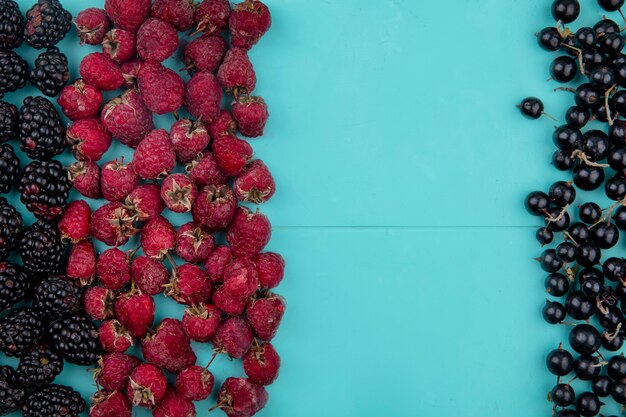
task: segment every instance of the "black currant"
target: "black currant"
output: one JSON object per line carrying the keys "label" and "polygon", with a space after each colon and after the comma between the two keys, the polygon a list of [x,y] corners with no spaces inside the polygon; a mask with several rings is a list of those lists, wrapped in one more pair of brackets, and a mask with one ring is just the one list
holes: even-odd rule
{"label": "black currant", "polygon": [[598,5],[599,3],[600,7],[606,11],[611,12],[619,10],[624,4],[624,0],[598,0]]}
{"label": "black currant", "polygon": [[579,414],[584,417],[589,417],[596,416],[600,411],[602,404],[598,397],[593,393],[589,392],[585,392],[580,394],[576,400],[576,409]]}
{"label": "black currant", "polygon": [[606,330],[610,331],[614,331],[619,326],[623,319],[623,314],[620,309],[614,306],[609,306],[604,313],[603,313],[598,310],[598,314],[599,322],[600,326]]}
{"label": "black currant", "polygon": [[603,348],[609,351],[613,352],[618,351],[623,347],[624,341],[624,337],[622,332],[620,331],[610,337],[605,333],[603,334],[602,343]]}
{"label": "black currant", "polygon": [[607,135],[603,132],[599,130],[591,130],[584,133],[581,143],[581,148],[590,161],[599,161],[606,158],[610,149],[610,141]]}
{"label": "black currant", "polygon": [[609,222],[601,222],[592,228],[591,232],[594,243],[601,249],[609,249],[616,245],[619,239],[619,230],[613,223]]}
{"label": "black currant", "polygon": [[570,218],[569,213],[558,207],[554,207],[547,210],[546,217],[546,224],[549,229],[557,232],[562,231],[568,228],[570,223]]}
{"label": "black currant", "polygon": [[619,33],[620,29],[618,24],[612,20],[608,19],[604,19],[599,21],[595,24],[593,28],[595,31],[597,36],[610,33]]}
{"label": "black currant", "polygon": [[580,164],[574,168],[574,173],[573,177],[574,183],[577,187],[583,190],[588,191],[594,190],[601,186],[605,178],[604,170],[600,167],[587,165],[588,164]]}
{"label": "black currant", "polygon": [[581,221],[587,224],[593,224],[597,222],[602,216],[602,210],[599,205],[593,202],[587,202],[579,206],[579,217]]}
{"label": "black currant", "polygon": [[[561,36],[558,30],[554,27],[546,27],[537,33],[537,38],[539,46],[543,49],[547,51],[557,51],[561,46]],[[595,31],[594,34],[594,45],[595,43]]]}
{"label": "black currant", "polygon": [[567,124],[575,128],[579,129],[585,126],[589,121],[591,117],[589,110],[583,107],[579,106],[571,106],[567,111],[565,116]]}
{"label": "black currant", "polygon": [[621,230],[626,230],[626,207],[621,205],[614,211],[613,218],[613,220],[616,226]]}
{"label": "black currant", "polygon": [[544,111],[544,105],[542,101],[538,98],[534,97],[528,97],[523,99],[521,103],[518,107],[523,115],[528,118],[533,119],[538,119],[543,115]]}
{"label": "black currant", "polygon": [[550,74],[553,79],[561,83],[566,83],[573,80],[577,74],[577,63],[575,59],[569,56],[560,56],[553,60],[550,66]]}
{"label": "black currant", "polygon": [[[597,40],[596,33],[594,29],[589,27],[583,27],[578,29],[575,35],[576,42],[578,47],[582,49],[586,49],[595,46]],[[555,42],[552,39],[551,42]],[[551,51],[557,51],[555,49]],[[550,33],[552,37],[553,35]]]}
{"label": "black currant", "polygon": [[620,175],[615,175],[607,180],[605,184],[605,193],[608,198],[615,201],[622,200],[626,195],[626,178]]}
{"label": "black currant", "polygon": [[568,229],[569,235],[577,242],[584,242],[590,238],[590,233],[588,227],[584,224],[580,222],[576,222],[571,225]]}
{"label": "black currant", "polygon": [[561,322],[565,319],[566,315],[566,311],[564,306],[558,302],[554,301],[546,301],[542,311],[542,315],[545,321],[550,324],[557,324]]}
{"label": "black currant", "polygon": [[547,272],[555,272],[559,270],[563,266],[563,262],[556,256],[556,251],[553,249],[547,249],[542,253],[538,259],[543,270]]}
{"label": "black currant", "polygon": [[620,53],[624,47],[624,41],[622,37],[619,33],[611,33],[607,34],[599,39],[599,46],[601,50],[605,53],[609,55],[615,55]]}
{"label": "black currant", "polygon": [[611,392],[612,397],[617,403],[622,404],[626,404],[626,379],[622,379],[618,380],[614,380],[612,388],[612,394]]}
{"label": "black currant", "polygon": [[592,298],[598,297],[602,292],[604,288],[604,285],[602,281],[595,278],[590,278],[581,282],[580,289],[587,297]]}
{"label": "black currant", "polygon": [[596,107],[601,100],[603,96],[603,92],[600,92],[589,83],[583,83],[576,88],[575,93],[575,101],[577,105],[586,108],[590,109]]}
{"label": "black currant", "polygon": [[593,379],[592,384],[592,391],[599,397],[606,397],[611,394],[612,386],[612,380],[607,376],[602,375]]}
{"label": "black currant", "polygon": [[569,343],[573,350],[580,354],[591,354],[596,352],[599,348],[601,344],[601,339],[600,334],[595,327],[588,324],[580,324],[571,329],[569,336]]}
{"label": "black currant", "polygon": [[576,320],[585,320],[591,317],[595,312],[596,308],[594,300],[593,300],[580,291],[574,291],[568,295],[566,300],[565,307],[567,314]]}
{"label": "black currant", "polygon": [[611,149],[607,158],[607,162],[608,162],[611,168],[619,172],[626,169],[626,146],[618,146]]}
{"label": "black currant", "polygon": [[547,227],[543,227],[538,229],[536,233],[536,237],[538,241],[542,246],[550,243],[553,241],[554,235],[552,231]]}
{"label": "black currant", "polygon": [[555,375],[560,376],[564,376],[570,373],[574,366],[574,360],[571,354],[567,351],[563,349],[559,345],[559,348],[551,351],[547,356],[546,365],[549,371]]}
{"label": "black currant", "polygon": [[554,143],[559,149],[567,151],[572,151],[579,148],[583,138],[582,132],[578,129],[572,126],[568,125],[562,125],[555,129],[552,138]]}
{"label": "black currant", "polygon": [[574,403],[575,397],[575,393],[572,387],[568,384],[561,384],[556,385],[552,390],[550,395],[551,399],[557,406],[566,407]]}
{"label": "black currant", "polygon": [[563,242],[557,246],[556,251],[556,256],[564,263],[570,263],[575,261],[577,257],[577,247],[573,243],[569,242]]}
{"label": "black currant", "polygon": [[613,144],[620,146],[626,146],[626,121],[622,120],[615,120],[612,126],[609,127],[609,138]]}
{"label": "black currant", "polygon": [[552,4],[551,12],[554,19],[563,23],[570,23],[577,19],[579,15],[580,11],[580,5],[578,0],[554,0]]}
{"label": "black currant", "polygon": [[552,184],[549,190],[549,196],[552,203],[553,204],[558,207],[564,207],[573,203],[576,197],[576,191],[571,182],[559,181]]}
{"label": "black currant", "polygon": [[578,378],[584,381],[591,381],[601,373],[601,365],[598,358],[590,355],[580,355],[574,362],[573,369],[575,373]]}
{"label": "black currant", "polygon": [[551,295],[557,297],[563,296],[568,293],[570,287],[570,283],[567,277],[560,273],[550,273],[546,278],[544,283],[546,291]]}
{"label": "black currant", "polygon": [[549,196],[545,193],[541,191],[534,191],[529,194],[526,198],[525,202],[525,206],[528,212],[533,215],[538,216],[545,215],[550,205],[550,201]]}
{"label": "black currant", "polygon": [[600,65],[590,70],[589,77],[589,81],[592,86],[601,90],[601,91],[605,91],[609,89],[614,83],[614,72],[609,66],[605,65]]}
{"label": "black currant", "polygon": [[594,243],[587,241],[580,244],[578,248],[577,257],[578,264],[582,266],[589,267],[598,264],[601,258],[601,251],[599,247]]}
{"label": "black currant", "polygon": [[610,257],[604,261],[602,268],[604,276],[609,280],[613,282],[621,281],[626,275],[626,265],[624,259],[619,258],[615,257]]}
{"label": "black currant", "polygon": [[566,151],[558,149],[554,152],[552,159],[552,164],[558,169],[562,171],[567,171],[572,169],[575,164],[575,160],[571,156],[571,152]]}

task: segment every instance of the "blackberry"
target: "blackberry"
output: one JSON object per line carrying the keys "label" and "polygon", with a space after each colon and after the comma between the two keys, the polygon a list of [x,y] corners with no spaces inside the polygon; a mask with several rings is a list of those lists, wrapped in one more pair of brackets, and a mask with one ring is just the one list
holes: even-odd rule
{"label": "blackberry", "polygon": [[19,176],[20,162],[11,145],[4,143],[6,144],[0,144],[0,194],[8,193],[15,184],[16,186]]}
{"label": "blackberry", "polygon": [[44,95],[52,97],[57,96],[65,86],[69,79],[68,61],[66,55],[60,52],[57,47],[50,47],[46,51],[41,53],[37,58],[35,62],[35,66],[30,73],[30,80],[33,85],[41,91]]}
{"label": "blackberry", "polygon": [[64,255],[64,246],[59,233],[55,226],[41,221],[38,221],[30,227],[25,230],[19,244],[19,251],[23,262],[24,268],[32,274],[34,279],[39,280],[43,277],[59,274],[63,266],[62,262]]}
{"label": "blackberry", "polygon": [[22,413],[23,417],[79,417],[81,413],[85,410],[86,404],[78,392],[67,386],[52,384],[41,389],[35,392],[28,397],[22,407]]}
{"label": "blackberry", "polygon": [[67,201],[71,187],[66,170],[57,160],[50,161],[34,161],[25,167],[20,181],[19,188],[22,203],[39,219],[44,220],[52,220],[61,216],[67,204]]}
{"label": "blackberry", "polygon": [[55,45],[68,33],[71,27],[72,17],[70,13],[64,9],[58,0],[38,0],[38,2],[29,9],[26,14],[27,21],[24,30],[24,40],[35,49],[47,48]]}
{"label": "blackberry", "polygon": [[82,289],[72,281],[59,277],[50,277],[40,282],[34,289],[34,296],[33,307],[40,311],[43,317],[47,320],[52,321],[60,318],[78,313],[81,308]]}
{"label": "blackberry", "polygon": [[24,389],[17,384],[16,377],[16,373],[14,369],[8,366],[0,366],[0,416],[3,416],[19,409],[26,397],[26,393]]}
{"label": "blackberry", "polygon": [[65,147],[65,127],[57,111],[52,103],[47,99],[43,97],[27,97],[24,100],[20,113],[20,147],[27,155],[30,159],[48,160],[64,151]]}
{"label": "blackberry", "polygon": [[15,91],[24,87],[28,78],[28,66],[27,62],[13,51],[10,50],[0,49],[0,99],[5,93]]}
{"label": "blackberry", "polygon": [[0,197],[0,260],[3,260],[7,258],[11,250],[17,246],[22,229],[22,218],[20,214],[13,206],[9,204],[5,198]]}
{"label": "blackberry", "polygon": [[0,262],[0,312],[2,312],[27,296],[32,286],[30,277],[28,275],[21,267],[15,264],[7,262]]}
{"label": "blackberry", "polygon": [[44,335],[44,324],[40,315],[35,309],[28,307],[23,308],[17,308],[12,310],[0,320],[0,350],[8,356],[17,357],[22,357],[38,344]]}
{"label": "blackberry", "polygon": [[98,331],[94,323],[83,314],[78,314],[57,320],[50,324],[48,332],[52,348],[60,354],[67,361],[74,364],[87,366],[96,363],[99,353],[99,346]]}
{"label": "blackberry", "polygon": [[5,142],[12,139],[16,139],[19,134],[19,112],[16,106],[7,102],[0,100],[0,142]]}
{"label": "blackberry", "polygon": [[17,376],[17,381],[20,386],[28,388],[45,386],[53,382],[63,369],[63,359],[56,353],[51,350],[48,346],[43,345],[35,348],[20,359],[16,372]]}
{"label": "blackberry", "polygon": [[7,49],[13,49],[19,47],[22,43],[22,39],[25,22],[25,18],[23,17],[18,5],[15,1],[9,0],[0,0],[0,48]]}

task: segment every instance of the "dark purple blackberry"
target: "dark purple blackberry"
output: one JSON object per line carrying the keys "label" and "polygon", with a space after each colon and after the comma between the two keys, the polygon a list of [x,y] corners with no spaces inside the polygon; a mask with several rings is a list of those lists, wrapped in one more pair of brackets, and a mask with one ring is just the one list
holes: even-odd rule
{"label": "dark purple blackberry", "polygon": [[32,274],[34,280],[40,280],[45,277],[59,274],[63,268],[64,248],[61,238],[56,226],[40,221],[34,224],[25,230],[19,244],[19,251],[25,269]]}
{"label": "dark purple blackberry", "polygon": [[16,377],[16,372],[10,366],[0,366],[0,416],[6,415],[19,409],[26,398],[26,393],[24,389],[17,384]]}
{"label": "dark purple blackberry", "polygon": [[1,100],[0,101],[0,142],[6,142],[6,141],[18,138],[19,132],[19,109],[14,105]]}
{"label": "dark purple blackberry", "polygon": [[7,49],[13,49],[19,47],[22,43],[22,39],[25,23],[25,19],[22,14],[17,3],[11,0],[0,0],[0,48]]}
{"label": "dark purple blackberry", "polygon": [[25,167],[20,181],[19,188],[22,203],[39,219],[44,220],[53,220],[61,216],[67,204],[67,201],[71,187],[66,170],[59,161],[53,160],[51,161],[34,161]]}
{"label": "dark purple blackberry", "polygon": [[98,331],[94,323],[83,314],[77,314],[72,316],[66,317],[52,322],[49,327],[48,332],[51,347],[70,363],[87,366],[96,363],[98,357],[100,353],[99,346]]}
{"label": "dark purple blackberry", "polygon": [[35,62],[35,66],[30,73],[30,80],[33,85],[41,91],[44,95],[52,97],[57,96],[66,85],[69,79],[68,61],[66,55],[60,52],[57,47],[50,47],[46,51],[41,53],[37,58]]}
{"label": "dark purple blackberry", "polygon": [[32,350],[20,359],[19,364],[16,371],[17,375],[17,382],[22,386],[28,388],[38,388],[49,384],[53,382],[63,369],[64,362],[60,355],[51,350],[48,346],[42,345]]}
{"label": "dark purple blackberry", "polygon": [[0,262],[0,312],[4,311],[28,295],[32,287],[30,276],[18,265],[8,262]]}
{"label": "dark purple blackberry", "polygon": [[29,9],[26,14],[27,21],[24,30],[24,40],[34,48],[39,49],[51,47],[58,43],[70,30],[72,22],[72,17],[70,13],[64,9],[58,0],[38,0],[38,2]]}
{"label": "dark purple blackberry", "polygon": [[40,311],[43,317],[49,321],[53,321],[63,317],[75,314],[79,312],[81,308],[82,289],[72,281],[59,277],[51,277],[41,281],[34,289],[34,296],[33,307]]}
{"label": "dark purple blackberry", "polygon": [[65,127],[57,111],[52,103],[47,99],[43,97],[26,97],[20,110],[20,147],[27,155],[30,159],[44,160],[48,160],[64,151],[65,147]]}
{"label": "dark purple blackberry", "polygon": [[9,204],[5,198],[0,197],[0,260],[3,260],[7,258],[11,250],[17,247],[22,229],[22,218],[20,214],[13,206]]}
{"label": "dark purple blackberry", "polygon": [[28,396],[22,408],[22,413],[23,417],[79,417],[81,413],[85,410],[86,404],[78,392],[67,386],[52,384],[41,389]]}
{"label": "dark purple blackberry", "polygon": [[14,185],[16,186],[19,178],[20,162],[11,145],[4,143],[6,144],[0,144],[0,194],[8,193]]}
{"label": "dark purple blackberry", "polygon": [[6,93],[18,90],[24,87],[28,78],[28,73],[29,71],[27,62],[13,51],[10,50],[0,49],[0,98]]}
{"label": "dark purple blackberry", "polygon": [[8,356],[17,357],[22,357],[38,344],[44,335],[44,323],[38,311],[29,307],[24,308],[17,308],[12,310],[0,320],[0,350]]}

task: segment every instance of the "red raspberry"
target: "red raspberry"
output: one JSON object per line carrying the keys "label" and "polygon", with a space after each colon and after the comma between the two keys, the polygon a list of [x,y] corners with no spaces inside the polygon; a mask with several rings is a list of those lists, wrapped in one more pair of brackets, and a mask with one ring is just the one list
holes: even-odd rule
{"label": "red raspberry", "polygon": [[[211,304],[205,303],[199,303],[187,308],[184,313],[182,321],[183,328],[191,340],[198,342],[208,342],[212,339],[216,332],[221,320],[221,312],[218,308]],[[193,399],[197,401],[201,399]]]}
{"label": "red raspberry", "polygon": [[99,208],[92,214],[91,223],[91,227],[92,235],[97,239],[110,246],[120,246],[126,243],[132,235],[136,234],[136,230],[133,224],[134,219],[129,210],[117,202],[112,202],[104,205]]}
{"label": "red raspberry", "polygon": [[96,260],[97,256],[94,246],[90,240],[82,240],[72,246],[67,262],[67,267],[66,272],[67,276],[73,279],[80,280],[82,285],[87,285],[91,283],[96,273]]}
{"label": "red raspberry", "polygon": [[94,378],[97,384],[107,391],[123,391],[126,387],[129,378],[134,369],[141,364],[141,361],[136,357],[120,353],[109,353],[99,358],[98,363],[98,367],[94,371]]}
{"label": "red raspberry", "polygon": [[123,63],[132,60],[137,56],[136,37],[134,33],[120,29],[113,29],[107,33],[102,43],[103,53],[112,60],[119,63]]}
{"label": "red raspberry", "polygon": [[214,121],[219,114],[222,97],[222,90],[216,78],[213,74],[206,72],[198,72],[192,76],[187,84],[185,100],[185,106],[189,113],[194,117],[201,120],[206,123],[210,123]]}
{"label": "red raspberry", "polygon": [[207,301],[211,296],[212,286],[205,272],[197,266],[192,264],[187,263],[180,266],[174,271],[173,276],[166,294],[174,299],[176,302],[184,304],[191,305]]}
{"label": "red raspberry", "polygon": [[163,292],[165,286],[170,280],[170,274],[166,267],[162,263],[155,259],[144,256],[140,256],[135,258],[132,264],[132,274],[134,278],[134,283],[141,292],[150,295],[155,295]]}
{"label": "red raspberry", "polygon": [[100,181],[100,167],[94,162],[77,162],[72,164],[71,164],[68,170],[69,178],[72,183],[74,188],[81,194],[86,197],[93,198],[101,198]]}
{"label": "red raspberry", "polygon": [[149,219],[143,226],[141,234],[141,245],[145,255],[157,259],[163,259],[175,246],[176,233],[170,222],[164,217],[159,215],[159,216]]}
{"label": "red raspberry", "polygon": [[203,0],[201,4],[196,8],[194,19],[197,26],[196,32],[218,33],[227,26],[230,13],[230,5],[228,0]]}
{"label": "red raspberry", "polygon": [[194,222],[198,225],[210,231],[222,230],[228,227],[235,213],[237,202],[233,191],[228,186],[224,185],[215,186],[211,185],[203,188],[200,192],[192,208],[192,214]]}
{"label": "red raspberry", "polygon": [[277,287],[283,279],[284,275],[285,262],[282,256],[276,253],[270,252],[264,252],[266,253],[261,253],[252,258],[252,259],[255,264],[261,287],[269,289]]}
{"label": "red raspberry", "polygon": [[210,141],[210,136],[204,124],[198,120],[194,121],[187,119],[180,119],[173,124],[170,130],[170,137],[178,160],[183,163],[191,162],[195,158],[207,147]]}
{"label": "red raspberry", "polygon": [[196,226],[192,221],[181,226],[178,230],[176,236],[176,245],[175,250],[177,255],[186,262],[193,263],[201,263],[207,258],[214,248],[215,240],[213,236],[207,233],[201,228]]}
{"label": "red raspberry", "polygon": [[127,396],[133,406],[139,406],[148,408],[152,408],[162,401],[166,393],[167,387],[167,381],[166,377],[160,369],[153,365],[149,364],[141,364],[135,368],[129,378],[129,382],[127,388]]}
{"label": "red raspberry", "polygon": [[274,337],[278,329],[284,313],[286,305],[284,299],[279,295],[268,293],[265,297],[251,301],[248,305],[246,311],[246,317],[256,336],[260,339],[266,341],[271,341]]}
{"label": "red raspberry", "polygon": [[88,8],[80,12],[79,12],[74,21],[81,44],[97,45],[101,43],[110,26],[109,18],[104,10],[97,8]]}
{"label": "red raspberry", "polygon": [[227,179],[220,169],[215,157],[208,151],[197,157],[190,163],[186,167],[189,176],[198,187],[202,187],[215,184],[218,185],[225,184]]}
{"label": "red raspberry", "polygon": [[216,139],[222,136],[226,136],[228,135],[235,136],[237,129],[237,124],[233,118],[231,113],[226,110],[221,110],[219,116],[214,122],[209,125],[209,132],[212,138]]}
{"label": "red raspberry", "polygon": [[229,317],[223,321],[217,330],[212,342],[216,352],[226,353],[233,358],[241,359],[250,348],[252,344],[253,337],[251,328],[246,320],[240,317]]}
{"label": "red raspberry", "polygon": [[271,343],[262,343],[254,343],[250,351],[243,357],[243,367],[246,374],[251,382],[261,385],[270,385],[277,379],[280,366],[280,357],[274,348]]}
{"label": "red raspberry", "polygon": [[161,115],[178,110],[183,104],[185,97],[185,87],[184,82],[180,76],[174,71],[153,60],[149,60],[142,63],[139,71],[137,80],[140,93],[144,102],[149,109],[155,113]]}
{"label": "red raspberry", "polygon": [[101,90],[114,90],[120,88],[124,83],[124,79],[121,71],[118,65],[103,53],[95,52],[84,57],[80,64],[80,74],[86,83],[92,85]]}
{"label": "red raspberry", "polygon": [[232,316],[239,315],[243,313],[245,309],[247,301],[246,299],[241,300],[231,297],[225,290],[223,284],[214,290],[213,295],[211,300],[213,304],[226,314]]}
{"label": "red raspberry", "polygon": [[213,153],[222,171],[228,176],[237,176],[244,172],[246,166],[252,157],[253,153],[252,147],[246,141],[230,135],[225,135],[214,139],[212,146]]}
{"label": "red raspberry", "polygon": [[63,112],[70,120],[74,121],[86,118],[96,117],[98,114],[103,101],[103,95],[98,89],[85,83],[83,79],[78,79],[72,84],[64,87],[59,96],[57,101]]}
{"label": "red raspberry", "polygon": [[229,28],[231,35],[231,41],[233,46],[248,49],[255,45],[262,36],[268,31],[271,26],[271,16],[268,7],[260,1],[256,0],[246,0],[235,6],[230,16],[229,23]]}
{"label": "red raspberry", "polygon": [[133,157],[133,165],[136,173],[141,177],[145,179],[155,179],[161,175],[169,173],[176,166],[176,156],[168,134],[164,129],[158,129],[151,132],[141,141],[136,150]]}
{"label": "red raspberry", "polygon": [[259,284],[258,275],[254,263],[249,258],[236,258],[226,266],[224,270],[224,289],[228,295],[235,299],[244,300],[246,299],[256,292]]}
{"label": "red raspberry", "polygon": [[252,64],[245,49],[237,48],[231,48],[225,55],[224,59],[217,72],[217,77],[219,82],[228,93],[234,93],[236,96],[240,94],[249,94],[253,91],[256,84],[256,75]]}
{"label": "red raspberry", "polygon": [[93,397],[91,407],[89,413],[89,417],[132,417],[132,409],[125,395],[119,392],[106,393],[99,391]]}
{"label": "red raspberry", "polygon": [[102,110],[101,119],[108,131],[123,144],[135,148],[140,142],[154,127],[152,115],[150,111],[145,105],[137,91],[130,90],[119,97],[115,98],[106,104]]}
{"label": "red raspberry", "polygon": [[239,132],[244,136],[252,138],[262,136],[269,115],[265,101],[261,97],[244,95],[239,97],[233,102],[232,109],[232,114],[238,125]]}
{"label": "red raspberry", "polygon": [[157,216],[161,214],[165,207],[165,205],[160,196],[160,186],[156,184],[144,184],[140,185],[130,192],[126,199],[126,205],[141,222]]}
{"label": "red raspberry", "polygon": [[176,378],[176,391],[178,395],[190,401],[201,401],[209,397],[212,391],[214,384],[214,376],[205,368],[195,365],[180,372]]}
{"label": "red raspberry", "polygon": [[97,274],[100,282],[104,287],[114,291],[120,289],[131,282],[131,270],[128,255],[117,248],[110,248],[101,253],[97,265]]}
{"label": "red raspberry", "polygon": [[109,320],[102,323],[99,329],[99,341],[105,352],[116,353],[122,353],[128,350],[133,344],[133,339],[129,332],[123,327],[119,321],[115,320]]}
{"label": "red raspberry", "polygon": [[176,174],[171,174],[167,177],[164,180],[161,187],[161,197],[167,207],[172,211],[176,213],[184,213],[190,211],[198,193],[197,188],[190,178],[184,174],[178,173]]}
{"label": "red raspberry", "polygon": [[139,178],[133,169],[132,163],[124,164],[123,158],[108,162],[103,165],[101,172],[101,188],[104,198],[110,201],[123,201],[126,197],[139,183]]}
{"label": "red raspberry", "polygon": [[231,261],[233,257],[229,246],[218,246],[213,250],[204,263],[204,267],[209,277],[213,283],[223,283],[224,269]]}
{"label": "red raspberry", "polygon": [[259,212],[253,212],[249,209],[245,207],[239,207],[235,215],[233,222],[227,232],[226,238],[231,247],[232,252],[235,257],[252,257],[262,251],[271,238],[271,226],[269,221],[266,216]]}
{"label": "red raspberry", "polygon": [[148,18],[150,12],[151,0],[136,0],[132,1],[122,0],[105,0],[105,9],[109,17],[116,27],[135,33],[136,33],[143,22]]}
{"label": "red raspberry", "polygon": [[107,131],[98,119],[92,118],[87,118],[76,121],[67,129],[66,136],[67,142],[72,148],[72,152],[77,160],[87,161],[91,161],[95,162],[99,160],[109,148],[112,142],[111,134]]}
{"label": "red raspberry", "polygon": [[126,62],[121,64],[120,68],[122,72],[123,76],[125,80],[125,87],[128,89],[137,89],[137,78],[141,65],[141,61],[137,60],[131,60],[133,61]]}
{"label": "red raspberry", "polygon": [[194,4],[192,0],[155,0],[152,5],[151,16],[161,19],[169,23],[179,31],[182,32],[190,30],[194,23]]}
{"label": "red raspberry", "polygon": [[113,308],[116,297],[115,293],[106,288],[97,286],[93,286],[88,288],[85,292],[83,302],[85,312],[93,319],[103,321],[114,317]]}
{"label": "red raspberry", "polygon": [[137,33],[137,51],[140,57],[144,60],[152,60],[161,62],[172,56],[178,47],[178,35],[177,31],[172,25],[165,21],[157,18],[149,18],[142,24]]}
{"label": "red raspberry", "polygon": [[58,228],[61,233],[62,238],[69,240],[73,243],[86,239],[90,236],[90,230],[91,210],[88,204],[82,200],[77,200],[72,202],[65,208],[64,213],[58,224]]}
{"label": "red raspberry", "polygon": [[146,294],[140,294],[131,292],[123,295],[118,298],[115,304],[114,308],[116,316],[119,321],[128,331],[134,337],[141,338],[145,337],[154,320],[155,310],[155,304],[153,298]]}
{"label": "red raspberry", "polygon": [[249,163],[244,172],[236,178],[233,188],[237,197],[240,201],[250,202],[256,204],[260,204],[266,202],[274,195],[275,189],[275,182],[269,170],[262,160],[256,160]]}
{"label": "red raspberry", "polygon": [[247,379],[230,377],[225,380],[220,390],[218,397],[218,402],[216,406],[222,409],[228,417],[251,417],[264,408],[268,400],[268,394],[264,387],[253,383]]}
{"label": "red raspberry", "polygon": [[224,55],[227,49],[227,43],[221,35],[204,35],[193,40],[185,46],[183,54],[183,62],[190,73],[198,71],[215,72],[219,66]]}
{"label": "red raspberry", "polygon": [[154,409],[152,413],[153,417],[196,417],[196,410],[194,404],[190,401],[185,399],[172,391],[169,391],[164,398]]}
{"label": "red raspberry", "polygon": [[177,373],[190,366],[194,365],[197,358],[191,346],[189,337],[185,333],[181,322],[175,319],[167,318],[160,323],[153,335],[148,335],[142,342],[142,352],[146,361],[168,371]]}

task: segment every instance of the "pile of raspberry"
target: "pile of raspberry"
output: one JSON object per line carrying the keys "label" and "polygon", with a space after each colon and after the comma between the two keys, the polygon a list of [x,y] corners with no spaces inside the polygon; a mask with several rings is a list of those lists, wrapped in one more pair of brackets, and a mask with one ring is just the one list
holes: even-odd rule
{"label": "pile of raspberry", "polygon": [[[277,379],[281,359],[272,344],[285,310],[285,300],[272,291],[284,278],[284,260],[279,254],[263,251],[272,236],[269,219],[252,205],[267,202],[275,192],[274,179],[262,160],[253,158],[253,150],[245,138],[262,137],[269,114],[263,98],[253,95],[257,76],[247,53],[272,25],[269,9],[259,0],[246,0],[231,7],[229,0],[205,0],[198,5],[189,0],[105,0],[104,9],[88,8],[74,19],[82,44],[101,45],[101,50],[87,55],[80,64],[80,78],[63,90],[57,102],[71,122],[66,134],[76,160],[68,170],[75,190],[93,201],[75,200],[67,208],[58,226],[64,238],[72,243],[66,274],[85,285],[84,307],[89,316],[100,322],[99,338],[103,352],[94,376],[100,391],[94,394],[89,416],[131,416],[133,406],[150,408],[155,417],[195,417],[195,402],[208,398],[214,391],[215,378],[208,366],[219,353],[242,360],[246,377],[223,378],[214,408],[221,408],[229,417],[250,417],[266,406],[269,397],[265,388]],[[155,296],[162,293],[186,307],[183,316],[155,322]],[[134,150],[131,161],[120,158],[102,162],[114,139]],[[191,342],[205,343],[215,353],[209,363],[199,364]],[[170,131],[155,128],[153,115],[172,115]],[[192,220],[177,228],[169,221],[186,214]],[[125,89],[105,104],[103,92]],[[183,62],[166,67],[163,60],[180,56]],[[141,358],[127,353],[133,344],[140,346]],[[93,239],[110,247],[99,254]],[[181,67],[189,73],[189,79],[178,74]]]}

